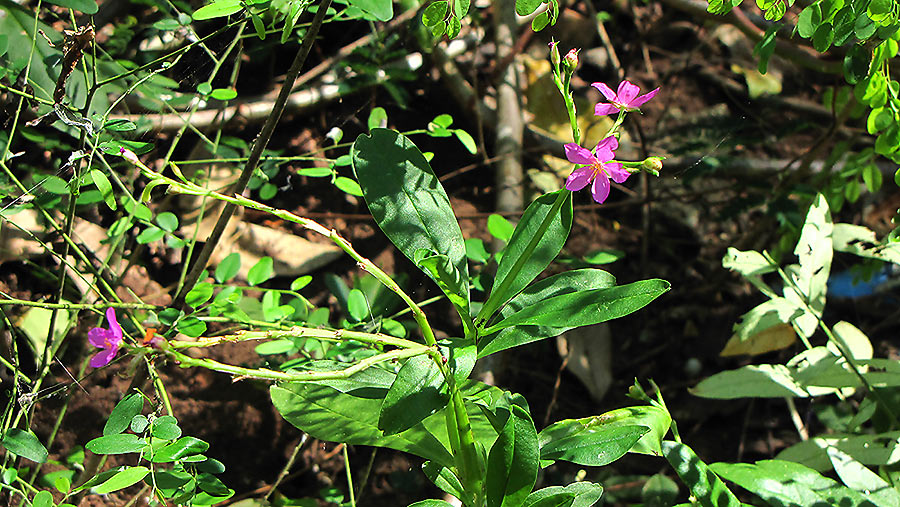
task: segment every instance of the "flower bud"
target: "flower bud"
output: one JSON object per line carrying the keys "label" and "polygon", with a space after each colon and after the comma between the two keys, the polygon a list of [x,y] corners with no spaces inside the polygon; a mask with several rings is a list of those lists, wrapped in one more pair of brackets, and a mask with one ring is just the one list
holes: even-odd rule
{"label": "flower bud", "polygon": [[641,169],[651,173],[658,176],[663,167],[662,157],[652,156],[654,157],[649,157],[644,160],[641,165]]}
{"label": "flower bud", "polygon": [[557,49],[558,42],[550,40],[552,41],[548,45],[550,48],[550,60],[555,69],[559,67],[560,61],[560,56],[558,48]]}
{"label": "flower bud", "polygon": [[575,71],[579,63],[578,56],[580,49],[573,49],[568,52],[563,61],[564,67],[567,73],[571,74]]}

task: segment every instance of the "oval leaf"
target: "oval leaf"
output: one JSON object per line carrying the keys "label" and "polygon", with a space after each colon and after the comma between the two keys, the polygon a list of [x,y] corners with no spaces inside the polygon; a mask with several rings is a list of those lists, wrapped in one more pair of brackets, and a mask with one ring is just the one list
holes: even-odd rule
{"label": "oval leaf", "polygon": [[141,466],[129,467],[117,473],[112,477],[92,490],[97,494],[105,494],[126,488],[142,480],[149,472],[148,468]]}
{"label": "oval leaf", "polygon": [[23,430],[15,428],[10,428],[4,434],[2,438],[2,444],[9,452],[38,463],[42,463],[46,461],[49,453],[33,433]]}
{"label": "oval leaf", "polygon": [[114,408],[104,426],[103,431],[104,436],[119,434],[126,430],[130,425],[133,418],[140,413],[143,407],[143,397],[138,393],[133,393],[124,397]]}
{"label": "oval leaf", "polygon": [[409,358],[400,370],[385,397],[379,415],[378,426],[387,436],[399,433],[412,427],[446,405],[449,398],[442,388],[443,378],[437,366],[431,358],[423,355]]}

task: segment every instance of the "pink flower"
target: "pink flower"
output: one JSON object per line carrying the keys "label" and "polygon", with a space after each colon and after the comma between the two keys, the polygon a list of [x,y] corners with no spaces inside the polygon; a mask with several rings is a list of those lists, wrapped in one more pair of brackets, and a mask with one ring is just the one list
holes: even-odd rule
{"label": "pink flower", "polygon": [[613,92],[606,84],[598,82],[591,85],[598,89],[610,103],[609,104],[599,103],[595,106],[595,115],[602,116],[620,111],[632,111],[637,110],[645,103],[655,96],[659,89],[659,87],[646,94],[638,96],[640,88],[626,80],[620,83],[617,92]]}
{"label": "pink flower", "polygon": [[603,203],[608,196],[610,189],[609,179],[611,178],[617,183],[622,183],[631,175],[619,162],[610,162],[614,157],[614,150],[618,148],[618,140],[613,136],[609,136],[598,143],[594,153],[574,143],[569,143],[565,145],[566,158],[571,162],[583,166],[576,169],[568,176],[565,187],[572,192],[580,190],[592,182],[591,191],[594,200],[598,203]]}
{"label": "pink flower", "polygon": [[108,365],[116,355],[122,343],[123,333],[121,328],[117,321],[114,309],[109,307],[106,312],[106,317],[109,324],[109,329],[98,327],[90,329],[88,333],[88,341],[94,346],[103,349],[92,357],[89,363],[91,367],[96,368],[102,367]]}

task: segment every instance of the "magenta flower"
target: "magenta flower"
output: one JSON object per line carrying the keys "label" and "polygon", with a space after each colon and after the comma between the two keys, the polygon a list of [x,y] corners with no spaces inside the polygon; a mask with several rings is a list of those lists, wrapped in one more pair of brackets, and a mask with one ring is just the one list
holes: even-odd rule
{"label": "magenta flower", "polygon": [[94,346],[103,349],[92,357],[89,363],[91,367],[96,368],[102,367],[108,365],[116,355],[122,343],[123,333],[121,328],[117,321],[114,309],[109,307],[106,312],[106,317],[109,324],[109,329],[98,327],[90,329],[88,333],[88,341]]}
{"label": "magenta flower", "polygon": [[613,92],[606,84],[598,82],[591,85],[598,89],[610,103],[598,103],[595,107],[595,115],[602,116],[621,111],[632,111],[637,110],[645,103],[655,96],[659,89],[659,87],[646,94],[638,96],[640,88],[626,80],[620,83],[617,92]]}
{"label": "magenta flower", "polygon": [[583,166],[574,169],[568,177],[565,186],[569,191],[579,191],[593,181],[591,192],[594,199],[597,203],[603,203],[608,196],[610,189],[609,179],[611,178],[617,183],[622,183],[629,177],[630,173],[624,169],[622,164],[617,162],[610,162],[614,157],[614,152],[618,147],[618,140],[613,136],[609,136],[598,143],[593,153],[585,148],[573,143],[565,144],[566,158],[571,162]]}

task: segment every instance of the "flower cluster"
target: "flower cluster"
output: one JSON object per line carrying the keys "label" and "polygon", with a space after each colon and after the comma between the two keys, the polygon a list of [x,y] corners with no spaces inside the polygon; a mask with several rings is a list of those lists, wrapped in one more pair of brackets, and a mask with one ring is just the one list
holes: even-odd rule
{"label": "flower cluster", "polygon": [[[565,186],[569,191],[577,191],[591,184],[591,193],[596,203],[603,203],[609,195],[611,179],[617,183],[623,183],[631,173],[621,163],[613,161],[618,144],[617,137],[610,135],[598,143],[593,152],[574,143],[565,144],[566,157],[569,161],[580,166],[575,168],[568,177]],[[624,113],[638,110],[641,106],[655,96],[659,88],[639,96],[640,88],[626,80],[620,83],[616,92],[604,83],[595,82],[591,85],[600,91],[609,103],[598,103],[595,107],[595,115],[602,116],[617,112]]]}

